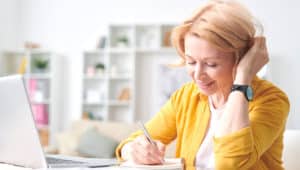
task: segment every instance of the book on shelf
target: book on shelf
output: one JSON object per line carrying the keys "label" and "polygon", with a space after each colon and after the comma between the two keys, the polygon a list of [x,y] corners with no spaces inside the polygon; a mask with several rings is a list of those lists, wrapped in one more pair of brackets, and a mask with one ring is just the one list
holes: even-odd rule
{"label": "book on shelf", "polygon": [[[42,104],[33,104],[31,105],[35,120],[36,124],[39,125],[48,125],[48,109],[46,104]],[[40,90],[38,90],[38,81],[35,79],[31,79],[29,80],[28,91],[29,97],[32,103],[33,102],[40,102],[44,101],[44,99],[43,92]]]}
{"label": "book on shelf", "polygon": [[143,169],[160,170],[182,170],[184,169],[184,165],[183,160],[182,158],[166,158],[164,163],[160,165],[145,165],[137,164],[131,161],[127,161],[120,164],[121,168],[122,167],[130,168],[131,170],[138,169]]}
{"label": "book on shelf", "polygon": [[27,61],[26,56],[23,56],[21,60],[21,62],[19,66],[18,73],[20,74],[24,74],[26,71]]}
{"label": "book on shelf", "polygon": [[32,110],[34,115],[35,121],[37,125],[41,125],[43,126],[48,125],[48,115],[47,106],[44,104],[33,104],[32,106]]}

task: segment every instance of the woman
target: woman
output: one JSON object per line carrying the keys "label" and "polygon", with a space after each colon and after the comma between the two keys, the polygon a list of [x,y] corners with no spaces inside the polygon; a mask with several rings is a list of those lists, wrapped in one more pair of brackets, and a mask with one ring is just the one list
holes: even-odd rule
{"label": "woman", "polygon": [[253,18],[243,6],[234,1],[211,0],[205,4],[189,19],[174,29],[172,33],[172,41],[194,82],[186,84],[174,93],[169,100],[156,115],[146,125],[150,134],[156,141],[156,145],[151,145],[139,130],[119,145],[116,152],[118,158],[133,161],[140,164],[158,164],[162,162],[166,145],[175,139],[177,140],[176,151],[176,157],[184,158],[187,168],[194,166],[202,168],[221,169],[283,169],[282,155],[283,145],[283,134],[289,110],[289,102],[287,96],[278,88],[269,82],[260,79],[255,75],[269,60],[264,36],[258,38]]}

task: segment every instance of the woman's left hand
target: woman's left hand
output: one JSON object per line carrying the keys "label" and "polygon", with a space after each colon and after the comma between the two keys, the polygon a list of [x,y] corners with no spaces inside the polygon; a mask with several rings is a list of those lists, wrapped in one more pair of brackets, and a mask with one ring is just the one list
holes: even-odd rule
{"label": "woman's left hand", "polygon": [[264,65],[268,63],[269,59],[268,53],[266,45],[265,37],[255,37],[253,45],[243,57],[240,61],[236,67],[236,72],[234,82],[236,84],[251,84],[251,82],[254,77],[257,73]]}

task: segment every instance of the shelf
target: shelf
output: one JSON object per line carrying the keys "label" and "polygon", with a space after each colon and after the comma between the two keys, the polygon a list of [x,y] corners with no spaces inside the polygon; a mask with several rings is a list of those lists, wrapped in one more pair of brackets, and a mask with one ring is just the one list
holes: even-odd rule
{"label": "shelf", "polygon": [[[56,62],[59,60],[54,53],[48,50],[40,49],[15,49],[6,51],[2,54],[1,67],[1,73],[12,74],[23,74],[24,78],[25,86],[30,102],[32,112],[37,127],[39,131],[43,132],[43,135],[45,135],[47,130],[47,138],[41,142],[48,145],[49,140],[53,140],[51,136],[57,129],[56,121],[62,118],[57,114],[60,113],[60,104],[58,99],[61,98],[59,92],[59,83],[61,83],[60,78],[59,72],[58,75],[56,69],[59,68],[60,62]],[[52,131],[48,135],[48,129],[51,129]]]}
{"label": "shelf", "polygon": [[110,25],[109,28],[109,47],[116,48],[129,48],[133,47],[135,43],[134,40],[134,29],[133,25]]}
{"label": "shelf", "polygon": [[49,51],[41,49],[33,49],[30,51],[31,55],[51,55],[53,54]]}
{"label": "shelf", "polygon": [[110,53],[117,53],[115,54],[122,53],[133,53],[134,52],[134,48],[120,48],[116,47],[114,48],[109,48],[108,51]]}
{"label": "shelf", "polygon": [[100,76],[96,75],[94,76],[84,75],[84,79],[89,80],[104,80],[108,79],[107,76],[103,75],[104,76],[100,75],[102,76],[98,75]]}
{"label": "shelf", "polygon": [[3,53],[6,55],[17,55],[15,56],[24,55],[28,55],[28,54],[32,55],[36,55],[39,54],[37,55],[43,54],[43,55],[47,54],[48,55],[52,55],[52,52],[48,51],[50,50],[38,49],[14,49],[10,50],[5,50]]}
{"label": "shelf", "polygon": [[130,104],[130,102],[128,101],[124,101],[114,100],[110,100],[108,103],[109,106],[129,106]]}
{"label": "shelf", "polygon": [[140,48],[135,51],[138,53],[169,53],[174,52],[174,53],[176,52],[174,48],[164,47],[165,48],[157,49],[150,49]]}
{"label": "shelf", "polygon": [[41,101],[30,101],[30,103],[34,105],[39,104],[45,104],[49,105],[50,104],[50,100],[48,98],[47,100]]}
{"label": "shelf", "polygon": [[101,106],[105,105],[105,102],[84,102],[83,105],[88,106]]}
{"label": "shelf", "polygon": [[109,51],[106,47],[105,49],[100,49],[88,50],[84,52],[84,55],[94,56],[107,54]]}
{"label": "shelf", "polygon": [[[82,113],[87,110],[94,114],[100,114],[103,116],[103,120],[114,121],[120,121],[133,122],[136,117],[140,117],[135,113],[143,113],[152,112],[151,107],[154,105],[149,106],[145,104],[145,99],[137,101],[136,98],[141,99],[138,82],[142,80],[147,87],[143,87],[143,91],[152,92],[153,85],[149,83],[156,71],[154,70],[159,63],[163,60],[169,59],[174,56],[178,56],[175,49],[170,46],[171,45],[168,39],[169,34],[174,25],[171,24],[113,24],[108,27],[107,43],[104,49],[85,51],[83,54],[83,82]],[[103,68],[104,74],[100,76],[87,76],[87,74],[92,75],[96,74],[95,67],[97,63],[101,63],[106,67]],[[85,101],[90,98],[95,100],[102,99],[103,103],[86,103]],[[144,111],[139,108],[141,108],[140,103],[147,109],[151,111]],[[151,98],[153,95],[147,93],[146,96]],[[90,80],[98,80],[96,81],[88,81]]]}
{"label": "shelf", "polygon": [[52,75],[48,73],[31,73],[29,74],[25,74],[24,77],[26,79],[33,79],[31,78],[38,79],[51,79],[52,77]]}
{"label": "shelf", "polygon": [[137,25],[136,28],[136,47],[139,48],[155,49],[159,49],[160,47],[160,29],[159,25],[155,24],[148,24],[146,25]]}
{"label": "shelf", "polygon": [[36,128],[39,130],[48,130],[49,128],[49,126],[47,125],[38,125],[37,123]]}
{"label": "shelf", "polygon": [[127,75],[116,75],[114,76],[109,76],[108,79],[113,80],[130,80],[133,78]]}

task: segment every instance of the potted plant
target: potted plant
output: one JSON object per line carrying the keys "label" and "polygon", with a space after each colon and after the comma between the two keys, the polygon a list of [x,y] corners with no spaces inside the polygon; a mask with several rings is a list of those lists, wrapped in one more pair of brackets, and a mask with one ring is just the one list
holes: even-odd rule
{"label": "potted plant", "polygon": [[39,57],[40,58],[35,58],[33,59],[33,63],[34,67],[38,70],[36,71],[43,72],[47,69],[48,65],[48,59]]}
{"label": "potted plant", "polygon": [[117,47],[128,47],[129,41],[128,37],[124,36],[121,36],[117,38]]}
{"label": "potted plant", "polygon": [[97,63],[95,66],[96,73],[99,74],[103,74],[105,69],[105,65],[102,63]]}

